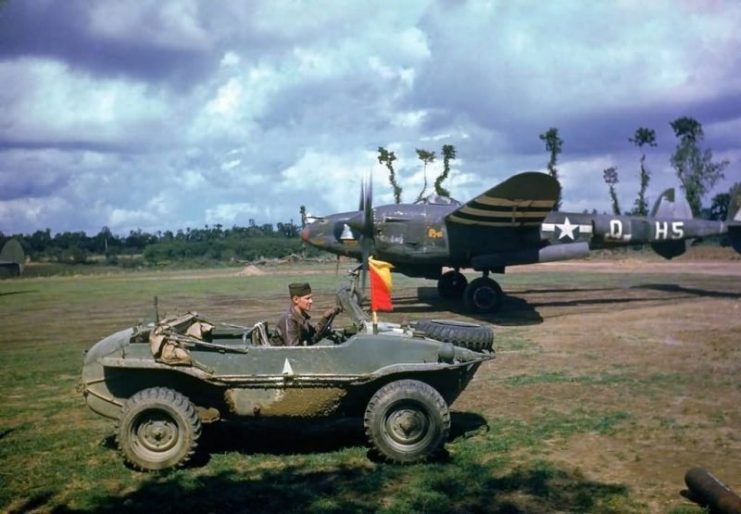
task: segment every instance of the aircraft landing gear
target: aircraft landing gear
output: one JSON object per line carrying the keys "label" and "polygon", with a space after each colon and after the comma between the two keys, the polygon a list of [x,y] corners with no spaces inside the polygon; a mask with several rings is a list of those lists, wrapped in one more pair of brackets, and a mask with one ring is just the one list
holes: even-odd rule
{"label": "aircraft landing gear", "polygon": [[503,293],[501,288],[497,282],[485,275],[474,280],[466,286],[464,293],[464,303],[467,310],[474,313],[495,313],[501,308],[503,301]]}
{"label": "aircraft landing gear", "polygon": [[466,277],[456,269],[447,271],[439,278],[437,286],[438,292],[441,297],[447,299],[461,299],[468,284]]}

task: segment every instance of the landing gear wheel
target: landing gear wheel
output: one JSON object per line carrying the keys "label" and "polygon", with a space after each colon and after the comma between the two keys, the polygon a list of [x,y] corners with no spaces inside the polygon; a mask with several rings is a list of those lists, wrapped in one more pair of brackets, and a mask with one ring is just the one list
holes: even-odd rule
{"label": "landing gear wheel", "polygon": [[495,313],[501,308],[503,301],[503,293],[501,288],[497,282],[487,277],[481,277],[472,281],[466,288],[464,295],[464,301],[466,309],[470,312],[477,313]]}
{"label": "landing gear wheel", "polygon": [[432,387],[426,383],[414,380],[399,380],[388,384],[377,391],[368,403],[364,418],[365,431],[369,444],[385,460],[398,463],[409,463],[427,460],[439,452],[447,439],[450,428],[450,416],[448,406],[440,394]]}
{"label": "landing gear wheel", "polygon": [[460,299],[463,295],[468,282],[465,276],[457,270],[450,270],[443,274],[438,281],[437,287],[439,295],[443,298],[448,299]]}
{"label": "landing gear wheel", "polygon": [[201,422],[192,403],[183,395],[171,389],[159,387],[139,391],[124,404],[117,428],[117,442],[120,450],[127,461],[134,467],[141,470],[160,470],[183,465],[188,461],[194,452],[201,433]]}

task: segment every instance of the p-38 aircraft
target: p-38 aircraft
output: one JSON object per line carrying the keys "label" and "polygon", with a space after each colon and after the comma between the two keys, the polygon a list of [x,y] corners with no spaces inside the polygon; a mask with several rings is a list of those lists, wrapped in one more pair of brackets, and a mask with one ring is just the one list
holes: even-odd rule
{"label": "p-38 aircraft", "polygon": [[[524,172],[511,177],[466,203],[434,195],[412,204],[395,204],[372,207],[372,186],[361,187],[360,210],[319,217],[308,216],[301,235],[308,244],[335,254],[358,258],[365,263],[369,254],[394,265],[393,271],[412,277],[436,278],[439,294],[445,298],[461,298],[470,312],[495,312],[502,306],[503,294],[499,284],[489,277],[489,273],[504,273],[507,266],[556,261],[586,257],[590,250],[649,243],[654,251],[668,260],[684,253],[690,239],[728,234],[736,251],[741,253],[741,192],[737,190],[732,197],[727,221],[694,220],[686,200],[669,188],[658,198],[650,217],[569,213],[552,211],[560,192],[560,184],[552,176],[538,172]],[[461,272],[462,268],[471,268],[483,274],[469,283]],[[442,274],[443,267],[453,268]]]}

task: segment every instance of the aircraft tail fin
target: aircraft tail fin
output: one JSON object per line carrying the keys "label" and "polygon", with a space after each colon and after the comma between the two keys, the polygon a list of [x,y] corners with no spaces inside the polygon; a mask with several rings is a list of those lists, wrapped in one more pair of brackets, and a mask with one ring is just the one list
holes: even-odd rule
{"label": "aircraft tail fin", "polygon": [[[651,217],[656,218],[664,218],[676,220],[687,220],[693,218],[691,209],[684,195],[677,194],[674,188],[669,188],[662,193],[657,200],[651,212]],[[651,248],[659,255],[666,259],[671,259],[685,253],[689,244],[685,239],[655,242],[651,243]]]}
{"label": "aircraft tail fin", "polygon": [[474,198],[445,217],[447,222],[462,225],[472,225],[482,227],[538,227],[552,210],[557,202],[560,192],[560,184],[556,179],[547,174],[536,172],[523,172],[509,178],[505,181]]}
{"label": "aircraft tail fin", "polygon": [[735,187],[730,196],[726,220],[728,228],[728,233],[731,244],[736,252],[741,253],[741,184],[740,186]]}
{"label": "aircraft tail fin", "polygon": [[692,219],[693,217],[691,209],[685,197],[677,194],[674,188],[669,188],[662,193],[657,200],[651,212],[651,217],[658,218],[687,219]]}
{"label": "aircraft tail fin", "polygon": [[16,276],[22,273],[25,260],[25,254],[21,245],[16,239],[10,239],[5,244],[0,252],[0,276]]}

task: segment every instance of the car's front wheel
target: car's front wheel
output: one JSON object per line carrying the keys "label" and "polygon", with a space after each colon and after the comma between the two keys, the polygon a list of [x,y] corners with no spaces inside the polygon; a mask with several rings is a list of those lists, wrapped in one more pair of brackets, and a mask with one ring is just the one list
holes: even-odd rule
{"label": "car's front wheel", "polygon": [[441,450],[448,436],[450,428],[450,416],[448,407],[442,396],[432,387],[426,383],[414,380],[399,380],[385,385],[374,394],[367,406],[364,418],[365,431],[370,445],[386,460],[399,463],[408,463],[426,460]]}
{"label": "car's front wheel", "polygon": [[201,422],[192,403],[183,395],[171,389],[160,387],[156,387],[143,390],[135,394],[124,404],[117,428],[117,437],[118,447],[127,461],[135,468],[147,471],[165,469],[182,465],[188,461],[194,452],[201,433]]}

